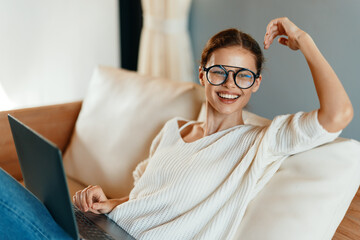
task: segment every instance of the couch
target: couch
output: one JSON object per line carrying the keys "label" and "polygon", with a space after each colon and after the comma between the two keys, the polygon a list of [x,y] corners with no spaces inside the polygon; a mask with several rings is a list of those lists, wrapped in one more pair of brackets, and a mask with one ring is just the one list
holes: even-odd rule
{"label": "couch", "polygon": [[[108,197],[122,197],[128,195],[133,185],[132,172],[138,163],[147,158],[151,142],[166,121],[175,116],[200,120],[204,118],[204,95],[203,88],[197,84],[174,82],[168,80],[143,76],[131,71],[101,66],[95,70],[86,95],[83,101],[0,112],[0,166],[18,180],[23,181],[6,114],[11,114],[56,144],[63,153],[64,165],[71,195],[90,184],[102,186]],[[252,201],[248,207],[234,239],[256,240],[321,239],[360,239],[360,145],[358,141],[339,137],[335,141],[287,158],[267,184]],[[256,125],[266,125],[271,121],[244,110],[244,122]]]}

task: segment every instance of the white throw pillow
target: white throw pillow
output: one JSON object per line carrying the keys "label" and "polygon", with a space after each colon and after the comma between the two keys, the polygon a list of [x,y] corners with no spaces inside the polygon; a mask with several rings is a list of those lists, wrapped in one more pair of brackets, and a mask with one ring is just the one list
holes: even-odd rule
{"label": "white throw pillow", "polygon": [[294,155],[286,159],[268,183],[250,203],[234,239],[257,240],[327,240],[331,239],[344,216],[360,184],[360,143],[354,140],[339,138],[332,142],[305,152]]}
{"label": "white throw pillow", "polygon": [[204,97],[204,91],[202,87],[194,83],[185,83],[142,76],[135,72],[107,67],[99,67],[95,71],[81,109],[70,144],[64,156],[64,166],[68,176],[86,185],[100,185],[108,196],[113,198],[126,196],[133,187],[132,173],[138,163],[148,157],[151,142],[163,126],[166,121],[174,117],[179,116],[188,119],[197,119]]}

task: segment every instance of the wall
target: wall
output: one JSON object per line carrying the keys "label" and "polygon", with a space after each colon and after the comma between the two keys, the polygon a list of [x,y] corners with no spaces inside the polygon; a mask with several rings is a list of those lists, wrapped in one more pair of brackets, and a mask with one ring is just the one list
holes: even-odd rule
{"label": "wall", "polygon": [[[277,17],[287,16],[296,24],[310,34],[327,60],[331,64],[341,80],[354,106],[355,115],[351,124],[343,132],[341,136],[360,140],[360,96],[359,63],[360,49],[358,41],[360,37],[360,16],[358,12],[360,8],[360,0],[346,0],[342,1],[332,0],[308,0],[298,1],[276,0],[253,0],[249,1],[227,0],[220,1],[214,0],[193,0],[192,9],[190,15],[190,29],[195,59],[198,64],[202,49],[208,38],[220,30],[231,27],[235,27],[249,33],[262,45],[266,27],[270,20]],[[275,116],[280,114],[293,113],[299,111],[309,111],[319,107],[316,93],[308,67],[304,58],[300,51],[294,52],[285,47],[280,46],[277,42],[265,51],[266,63],[261,88],[252,98],[248,106],[250,110],[258,114],[271,119]]]}
{"label": "wall", "polygon": [[[74,1],[68,0],[0,0],[0,86],[2,85],[8,96],[18,107],[42,105],[77,100],[83,98],[94,67],[100,64],[114,66],[119,66],[118,0],[78,0]],[[7,109],[3,105],[1,110]]]}

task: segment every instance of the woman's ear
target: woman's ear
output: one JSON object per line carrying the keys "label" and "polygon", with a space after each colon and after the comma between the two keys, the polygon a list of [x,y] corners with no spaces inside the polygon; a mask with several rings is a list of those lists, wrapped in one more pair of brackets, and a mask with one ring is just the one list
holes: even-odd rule
{"label": "woman's ear", "polygon": [[261,73],[257,79],[256,79],[254,84],[251,89],[252,89],[252,92],[257,92],[260,86],[262,80],[262,76]]}
{"label": "woman's ear", "polygon": [[204,86],[205,86],[205,81],[204,83],[205,77],[205,75],[203,70],[201,66],[199,66],[199,80],[201,85]]}

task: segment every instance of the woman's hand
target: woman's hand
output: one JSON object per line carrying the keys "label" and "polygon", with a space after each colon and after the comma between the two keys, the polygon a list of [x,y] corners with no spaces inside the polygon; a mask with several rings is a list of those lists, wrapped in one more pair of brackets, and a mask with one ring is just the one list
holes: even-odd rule
{"label": "woman's hand", "polygon": [[104,193],[100,186],[95,186],[89,185],[89,186],[82,190],[76,192],[76,193],[73,197],[73,201],[76,207],[78,207],[81,211],[86,212],[90,211],[96,214],[103,214],[108,213],[113,210],[116,206],[128,200],[128,196],[120,199],[108,199]]}
{"label": "woman's hand", "polygon": [[299,28],[292,22],[286,17],[282,17],[284,18],[277,18],[270,21],[266,29],[266,33],[264,39],[264,48],[267,49],[269,48],[273,41],[277,36],[287,36],[287,38],[285,37],[280,37],[278,40],[279,43],[288,47],[293,50],[298,50],[300,47],[299,43],[299,39],[304,35],[306,35],[306,32],[305,32]]}

